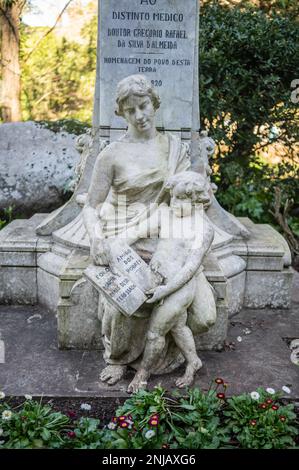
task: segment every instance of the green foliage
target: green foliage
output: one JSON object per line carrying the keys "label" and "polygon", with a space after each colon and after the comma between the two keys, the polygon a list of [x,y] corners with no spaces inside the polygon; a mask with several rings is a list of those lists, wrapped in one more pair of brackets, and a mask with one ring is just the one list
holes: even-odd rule
{"label": "green foliage", "polygon": [[[248,216],[257,222],[270,223],[274,223],[270,210],[274,211],[274,193],[275,187],[279,187],[282,192],[282,203],[284,204],[287,199],[294,201],[298,201],[299,195],[298,180],[297,176],[298,170],[296,166],[290,162],[283,162],[279,165],[271,165],[258,158],[252,159],[247,168],[233,161],[227,163],[222,172],[222,176],[225,180],[227,187],[224,191],[218,190],[217,195],[219,202],[231,212],[239,216]],[[221,176],[219,173],[216,177],[216,183],[221,189]],[[294,225],[295,229],[295,221],[290,220]]]}
{"label": "green foliage", "polygon": [[[285,405],[279,402],[279,394],[271,395],[263,389],[258,389],[255,399],[247,393],[227,399],[224,393],[216,393],[219,386],[205,393],[198,389],[187,389],[184,395],[177,393],[168,396],[163,388],[157,386],[151,391],[142,390],[135,394],[116,410],[115,415],[108,425],[102,426],[98,419],[84,417],[72,422],[62,413],[54,412],[49,405],[43,405],[28,398],[25,403],[13,409],[4,399],[5,395],[0,391],[0,448],[60,448],[83,449],[159,449],[163,448],[184,449],[208,449],[237,447],[242,448],[292,448],[296,446],[295,440],[298,434],[296,426],[297,422],[293,405]],[[226,390],[226,386],[222,379],[216,379],[216,382]]]}
{"label": "green foliage", "polygon": [[175,439],[175,444],[171,447],[175,448],[194,449],[216,449],[229,442],[229,436],[226,429],[221,426],[220,413],[222,407],[222,403],[216,395],[216,391],[212,390],[205,394],[199,389],[188,390],[187,398],[181,397],[179,400],[179,410],[173,413],[173,436]]}
{"label": "green foliage", "polygon": [[[22,78],[23,85],[22,90],[22,99],[23,119],[28,120],[49,120],[76,119],[85,122],[91,121],[92,109],[92,102],[94,90],[96,59],[96,17],[82,29],[83,44],[76,43],[59,37],[52,32],[34,49],[36,43],[45,32],[46,28],[37,28],[23,27],[22,36],[22,52],[21,56]],[[34,52],[28,57],[29,53],[33,48]]]}
{"label": "green foliage", "polygon": [[90,418],[82,418],[75,422],[75,426],[73,430],[68,431],[65,435],[64,446],[65,448],[82,449],[101,449],[105,448],[103,445],[105,434],[104,430],[99,430],[100,421],[96,419]]}
{"label": "green foliage", "polygon": [[[0,405],[0,427],[3,431],[1,438],[5,438],[5,448],[33,448],[58,447],[64,442],[59,432],[68,424],[69,419],[60,412],[53,412],[51,407],[31,400],[27,400],[19,411],[11,411],[7,405]],[[10,419],[5,419],[5,410],[12,413]]]}
{"label": "green foliage", "polygon": [[3,228],[12,221],[13,215],[13,207],[11,206],[9,207],[4,209],[1,215],[1,211],[0,214],[0,230]]}
{"label": "green foliage", "polygon": [[229,432],[231,431],[242,448],[267,449],[278,449],[295,447],[295,437],[299,434],[295,422],[296,418],[293,405],[280,405],[277,401],[278,395],[271,395],[262,389],[257,389],[260,396],[257,400],[252,399],[250,395],[244,394],[230,398],[227,402],[227,407],[224,413]]}
{"label": "green foliage", "polygon": [[[217,159],[220,175],[228,161],[233,160],[246,167],[253,154],[268,145],[277,142],[284,145],[288,156],[294,155],[294,142],[298,141],[299,133],[297,124],[298,108],[291,100],[291,82],[297,75],[299,60],[299,27],[297,23],[285,17],[277,16],[269,17],[260,11],[233,9],[213,5],[202,8],[200,39],[200,94],[202,125],[210,130],[211,135],[218,143],[223,145]],[[277,134],[273,136],[272,129],[277,129]]]}
{"label": "green foliage", "polygon": [[[243,8],[228,8],[220,5],[216,2],[209,3],[202,10],[200,37],[200,95],[202,126],[207,128],[218,145],[213,164],[216,183],[218,187],[217,198],[224,207],[238,216],[249,216],[256,222],[269,222],[275,225],[276,221],[272,215],[275,198],[274,186],[280,187],[284,201],[289,200],[298,201],[298,166],[295,162],[298,151],[299,132],[298,121],[298,105],[291,101],[291,81],[297,77],[299,62],[299,23],[286,16],[270,15],[251,7]],[[298,229],[298,222],[292,217],[287,220],[294,231]],[[279,152],[281,164],[271,163],[271,159]]]}
{"label": "green foliage", "polygon": [[1,7],[6,9],[11,7],[11,6],[17,2],[17,0],[1,0],[0,3],[0,5]]}
{"label": "green foliage", "polygon": [[55,133],[66,132],[70,134],[79,135],[85,134],[91,126],[87,123],[82,123],[81,121],[74,119],[62,119],[55,121],[37,121],[37,125],[38,124],[50,130]]}

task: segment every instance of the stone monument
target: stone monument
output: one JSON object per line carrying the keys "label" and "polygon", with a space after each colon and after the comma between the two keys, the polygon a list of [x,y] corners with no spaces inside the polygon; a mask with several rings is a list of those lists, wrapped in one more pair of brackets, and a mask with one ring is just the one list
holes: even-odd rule
{"label": "stone monument", "polygon": [[[195,350],[219,348],[225,341],[229,316],[237,314],[243,307],[258,308],[266,307],[285,308],[289,307],[292,276],[290,252],[284,238],[268,225],[256,225],[246,218],[238,219],[224,210],[216,200],[216,187],[210,182],[211,172],[209,160],[214,150],[214,143],[204,132],[200,132],[198,88],[198,0],[100,0],[99,5],[99,33],[97,73],[92,134],[81,138],[82,157],[77,187],[70,201],[50,215],[38,214],[29,220],[16,220],[0,232],[0,303],[40,303],[57,314],[59,347],[64,348],[101,349],[105,346],[104,358],[109,365],[102,373],[100,379],[111,384],[121,378],[128,363],[138,371],[128,390],[134,391],[144,385],[149,376],[147,368],[156,373],[169,372],[183,362],[182,352],[187,362],[186,374],[177,382],[178,386],[188,385],[201,363]],[[152,222],[157,232],[155,237],[133,233],[135,215],[140,223],[152,218],[153,214],[148,212],[150,203],[162,203],[162,220],[167,215],[176,216],[169,200],[179,191],[185,199],[196,192],[193,187],[201,187],[201,196],[198,200],[204,208],[201,218],[213,232],[212,239],[201,229],[203,251],[186,251],[185,240],[175,248],[173,242],[164,245],[158,267],[154,262],[159,249],[160,224]],[[131,220],[109,232],[109,211],[97,207],[98,203],[112,202],[129,196]],[[161,270],[171,258],[171,252],[179,264],[181,254],[192,273],[181,282],[175,275],[175,287],[165,290],[175,266],[168,272]],[[200,283],[207,292],[215,292],[209,299],[206,318],[196,301]],[[158,311],[164,319],[173,306],[178,306],[177,318],[171,318],[166,329],[159,322]],[[191,346],[191,359],[183,352],[186,341],[180,338],[179,331],[184,331]],[[195,325],[198,311],[207,322],[202,329]],[[164,358],[153,366],[157,352],[163,350],[167,348]],[[138,271],[133,280],[131,271],[124,271],[124,259],[134,271]],[[118,239],[125,231],[126,237],[113,247],[112,238]],[[149,330],[149,309],[155,313]],[[118,200],[118,206],[127,209],[128,203]],[[150,348],[153,341],[161,343],[161,348]],[[118,328],[111,327],[111,319],[116,319]],[[177,267],[178,272],[184,271],[183,264]],[[119,327],[124,332],[123,339],[119,335]],[[141,346],[137,338],[145,338]],[[102,224],[105,218],[104,238]],[[168,249],[168,258],[162,258]]]}

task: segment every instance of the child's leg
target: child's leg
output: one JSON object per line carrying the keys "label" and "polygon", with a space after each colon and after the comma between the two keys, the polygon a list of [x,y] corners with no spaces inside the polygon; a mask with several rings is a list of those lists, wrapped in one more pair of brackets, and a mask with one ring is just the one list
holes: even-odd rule
{"label": "child's leg", "polygon": [[165,345],[165,337],[167,333],[175,327],[180,316],[186,312],[193,299],[194,292],[189,283],[182,288],[172,294],[168,297],[166,297],[163,304],[155,307],[152,313],[145,347],[142,360],[139,368],[133,380],[128,387],[128,392],[135,392],[141,388],[145,388],[152,369],[157,363],[160,358],[162,352]]}
{"label": "child's leg", "polygon": [[184,376],[180,377],[176,382],[176,385],[181,388],[191,385],[194,379],[195,373],[202,367],[202,363],[200,359],[197,354],[196,349],[194,338],[192,333],[190,329],[186,324],[187,318],[187,312],[182,316],[180,317],[177,324],[171,331],[176,344],[179,348],[186,359],[187,365]]}

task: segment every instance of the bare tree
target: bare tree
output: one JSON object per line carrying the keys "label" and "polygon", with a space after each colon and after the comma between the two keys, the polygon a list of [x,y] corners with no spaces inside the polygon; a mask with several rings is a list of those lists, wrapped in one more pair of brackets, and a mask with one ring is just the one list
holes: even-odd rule
{"label": "bare tree", "polygon": [[2,94],[1,98],[2,118],[4,122],[13,122],[21,120],[20,94],[21,92],[21,78],[19,58],[20,44],[20,36],[19,32],[20,22],[20,16],[27,0],[0,0],[0,22],[1,44],[1,60],[2,82]]}

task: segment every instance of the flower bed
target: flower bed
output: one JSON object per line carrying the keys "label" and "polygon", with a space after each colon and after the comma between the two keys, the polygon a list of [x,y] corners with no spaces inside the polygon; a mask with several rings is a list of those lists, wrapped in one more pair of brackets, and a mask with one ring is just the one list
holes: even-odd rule
{"label": "flower bed", "polygon": [[[205,449],[230,448],[260,448],[264,449],[277,448],[298,448],[298,422],[293,404],[285,404],[281,393],[277,393],[272,389],[258,389],[252,392],[226,398],[227,385],[221,378],[215,380],[216,385],[205,393],[198,389],[188,389],[184,395],[175,392],[169,396],[160,386],[151,391],[140,391],[131,397],[115,411],[115,414],[108,423],[101,423],[99,419],[87,416],[92,414],[92,407],[87,403],[81,403],[81,418],[72,409],[65,413],[55,412],[49,404],[44,405],[40,402],[34,401],[31,396],[25,395],[25,401],[20,405],[12,406],[10,401],[5,399],[4,393],[0,391],[0,448],[65,448],[88,449]],[[283,390],[288,393],[287,386]]]}

